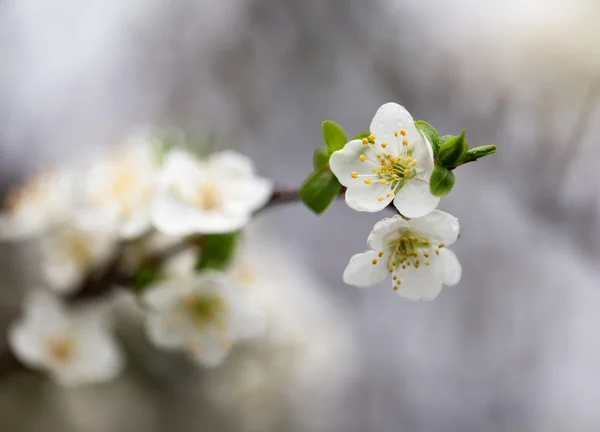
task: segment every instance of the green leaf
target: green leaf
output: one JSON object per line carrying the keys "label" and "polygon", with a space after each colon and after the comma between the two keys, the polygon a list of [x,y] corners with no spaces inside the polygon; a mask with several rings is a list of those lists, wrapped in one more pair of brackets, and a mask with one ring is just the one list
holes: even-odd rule
{"label": "green leaf", "polygon": [[430,181],[430,189],[431,193],[435,196],[440,197],[447,195],[452,189],[455,183],[455,177],[453,172],[444,167],[438,165],[434,169]]}
{"label": "green leaf", "polygon": [[463,159],[469,161],[473,161],[492,154],[496,153],[497,148],[496,145],[486,145],[477,147],[468,150]]}
{"label": "green leaf", "polygon": [[314,169],[318,169],[326,166],[329,160],[329,153],[326,149],[322,148],[318,148],[315,150],[313,164],[314,165]]}
{"label": "green leaf", "polygon": [[334,152],[343,148],[347,142],[347,137],[342,127],[336,123],[332,121],[327,120],[322,123],[322,131],[323,139],[325,143],[326,147],[330,154]]}
{"label": "green leaf", "polygon": [[146,265],[139,268],[135,274],[133,278],[133,288],[136,293],[140,293],[149,285],[160,278],[161,275],[158,267],[153,265]]}
{"label": "green leaf", "polygon": [[197,243],[200,247],[200,255],[195,266],[195,270],[210,269],[223,269],[229,265],[235,251],[240,232],[237,231],[229,233],[204,235],[200,238]]}
{"label": "green leaf", "polygon": [[434,155],[437,155],[439,150],[439,135],[437,131],[431,125],[426,122],[422,120],[415,121],[415,126],[427,137],[433,147]]}
{"label": "green leaf", "polygon": [[453,136],[447,139],[444,143],[440,145],[438,156],[438,160],[441,165],[445,167],[452,167],[461,161],[468,149],[468,144],[465,136],[465,132],[464,128],[459,136]]}
{"label": "green leaf", "polygon": [[316,171],[307,178],[300,188],[299,192],[302,200],[308,207],[318,214],[323,213],[340,193],[341,186],[334,174],[328,168],[323,168]]}
{"label": "green leaf", "polygon": [[353,137],[354,140],[358,140],[357,139],[361,140],[364,138],[368,138],[370,135],[370,131],[366,130],[368,131],[363,131],[357,134]]}

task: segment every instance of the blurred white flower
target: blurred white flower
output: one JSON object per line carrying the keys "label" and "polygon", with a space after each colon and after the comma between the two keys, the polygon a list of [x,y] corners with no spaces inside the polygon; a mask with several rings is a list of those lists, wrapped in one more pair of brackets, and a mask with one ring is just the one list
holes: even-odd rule
{"label": "blurred white flower", "polygon": [[164,234],[184,236],[195,233],[214,233],[234,231],[244,226],[250,220],[252,212],[258,209],[266,203],[271,195],[273,186],[270,180],[256,176],[251,160],[233,151],[226,151],[213,154],[206,160],[198,160],[193,154],[180,150],[174,150],[168,154],[159,178],[158,192],[152,210],[152,220],[156,229]]}
{"label": "blurred white flower", "polygon": [[384,219],[376,224],[368,238],[368,244],[371,250],[364,253],[353,255],[343,274],[344,283],[360,287],[364,287],[384,281],[388,274],[393,274],[393,287],[400,296],[413,300],[432,300],[440,293],[442,284],[452,286],[458,283],[461,277],[461,266],[455,254],[444,247],[455,242],[459,233],[459,224],[457,219],[451,215],[439,210],[435,210],[427,216],[406,221],[399,215]]}
{"label": "blurred white flower", "polygon": [[62,385],[71,387],[88,383],[112,380],[122,369],[123,361],[120,351],[108,329],[102,307],[70,309],[50,294],[45,292],[36,292],[25,298],[23,309],[23,316],[9,328],[9,343],[15,355],[28,367],[48,371],[53,379]]}
{"label": "blurred white flower", "polygon": [[128,139],[112,154],[107,158],[95,164],[85,179],[83,198],[86,218],[102,218],[112,222],[118,229],[120,236],[124,238],[134,238],[148,231],[151,227],[150,216],[150,208],[154,194],[156,178],[158,171],[158,159],[149,137],[139,135]]}
{"label": "blurred white flower", "polygon": [[430,194],[429,181],[434,167],[433,154],[431,144],[416,127],[412,118],[405,108],[395,103],[386,103],[379,108],[370,125],[371,136],[362,140],[354,140],[347,143],[343,149],[333,153],[330,159],[330,167],[342,185],[347,187],[345,198],[348,205],[358,211],[376,212],[382,210],[393,200],[395,206],[401,214],[411,218],[424,216],[436,208],[440,199]]}
{"label": "blurred white flower", "polygon": [[0,216],[0,239],[20,239],[38,235],[54,225],[61,222],[69,213],[72,209],[73,199],[73,179],[72,174],[57,170],[41,173],[35,176],[25,185],[15,188],[9,192],[5,202],[5,208]]}
{"label": "blurred white flower", "polygon": [[93,226],[86,225],[81,221],[74,218],[62,225],[39,242],[42,278],[44,282],[56,292],[65,293],[72,292],[88,273],[102,267],[110,258],[116,244],[117,238],[112,227],[99,225]]}
{"label": "blurred white flower", "polygon": [[228,275],[217,271],[206,270],[196,274],[191,274],[157,283],[147,289],[143,295],[143,303],[149,310],[146,322],[146,327],[149,339],[156,345],[162,348],[172,350],[184,350],[195,360],[204,366],[213,367],[217,365],[225,358],[233,344],[237,341],[258,335],[264,328],[264,317],[262,311]]}

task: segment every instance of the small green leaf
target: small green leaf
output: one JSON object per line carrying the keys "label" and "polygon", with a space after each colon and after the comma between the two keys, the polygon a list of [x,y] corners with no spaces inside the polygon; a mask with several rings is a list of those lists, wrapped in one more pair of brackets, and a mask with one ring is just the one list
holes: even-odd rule
{"label": "small green leaf", "polygon": [[328,168],[323,168],[316,171],[308,177],[302,185],[299,192],[303,202],[317,214],[323,213],[340,193],[341,186],[334,174]]}
{"label": "small green leaf", "polygon": [[232,258],[235,251],[240,232],[237,231],[229,233],[204,235],[200,238],[197,243],[200,247],[200,255],[194,269],[198,270],[207,269],[222,269],[228,266]]}
{"label": "small green leaf", "polygon": [[464,157],[464,160],[473,161],[481,158],[495,153],[497,149],[496,145],[486,145],[477,147],[468,150]]}
{"label": "small green leaf", "polygon": [[447,195],[452,189],[455,183],[455,177],[453,172],[444,167],[438,165],[434,169],[430,181],[430,189],[431,193],[435,196],[440,197]]}
{"label": "small green leaf", "polygon": [[370,135],[370,131],[366,130],[368,131],[363,131],[357,134],[352,138],[355,140],[361,140],[364,138],[368,138]]}
{"label": "small green leaf", "polygon": [[427,137],[433,147],[434,155],[437,155],[439,150],[439,135],[437,131],[431,125],[426,122],[422,120],[415,121],[415,126]]}
{"label": "small green leaf", "polygon": [[138,269],[133,278],[133,288],[136,293],[140,293],[149,285],[160,278],[160,271],[158,267],[153,265],[144,265]]}
{"label": "small green leaf", "polygon": [[329,156],[330,156],[327,150],[323,148],[318,148],[315,150],[313,164],[314,165],[314,169],[318,169],[326,166],[329,160]]}
{"label": "small green leaf", "polygon": [[442,144],[440,146],[438,156],[439,163],[445,167],[450,167],[455,165],[461,161],[468,149],[468,144],[465,135],[465,131],[464,128],[459,136],[453,136],[448,139]]}
{"label": "small green leaf", "polygon": [[334,152],[343,148],[347,142],[347,137],[342,127],[336,123],[332,121],[327,120],[322,123],[322,131],[323,139],[325,143],[326,147],[330,154]]}

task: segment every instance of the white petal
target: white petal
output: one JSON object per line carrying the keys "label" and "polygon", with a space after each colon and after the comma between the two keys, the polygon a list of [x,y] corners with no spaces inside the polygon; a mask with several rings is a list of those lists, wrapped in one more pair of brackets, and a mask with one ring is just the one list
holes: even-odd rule
{"label": "white petal", "polygon": [[[395,143],[400,142],[405,139],[412,145],[418,142],[422,141],[422,137],[415,127],[413,118],[404,107],[395,103],[386,103],[379,108],[372,121],[370,127],[370,132],[376,136],[376,141],[378,144],[383,141],[390,143]],[[400,135],[396,138],[393,131],[401,131],[403,128],[406,132],[406,135]]]}
{"label": "white petal", "polygon": [[216,172],[223,175],[232,180],[236,180],[242,178],[248,178],[254,176],[254,165],[251,159],[246,156],[231,150],[227,150],[221,152],[215,153],[210,156],[209,161],[211,167]]}
{"label": "white petal", "polygon": [[180,312],[174,310],[157,314],[149,314],[145,321],[145,327],[147,335],[150,341],[155,345],[162,348],[171,350],[180,348],[185,345],[185,342],[193,332],[190,326],[188,319]]}
{"label": "white petal", "polygon": [[78,266],[74,260],[71,260],[64,256],[58,251],[54,251],[55,255],[57,252],[61,255],[50,256],[43,259],[41,264],[42,276],[45,282],[57,293],[65,294],[73,292],[84,276],[83,269]]}
{"label": "white petal", "polygon": [[227,340],[227,335],[220,335],[215,331],[207,331],[198,335],[193,339],[188,342],[189,353],[194,360],[203,366],[211,368],[218,366],[225,358],[230,351],[232,341]]}
{"label": "white petal", "polygon": [[[383,281],[389,273],[388,261],[385,257],[379,258],[377,251],[368,251],[352,256],[343,274],[343,281],[347,284],[359,287],[366,287]],[[374,265],[373,260],[377,260]]]}
{"label": "white petal", "polygon": [[433,148],[429,140],[422,134],[422,141],[415,141],[415,145],[412,147],[413,151],[412,156],[417,162],[416,170],[417,174],[422,180],[429,181],[432,172],[434,168]]}
{"label": "white petal", "polygon": [[163,167],[159,175],[159,184],[163,186],[175,183],[188,184],[194,185],[206,182],[207,173],[206,168],[193,154],[179,149],[170,151],[167,156],[164,162]]}
{"label": "white petal", "polygon": [[104,331],[94,331],[92,332],[85,332],[79,335],[80,339],[78,349],[78,372],[81,376],[82,381],[87,382],[101,382],[108,381],[116,377],[122,371],[124,364],[124,360],[119,347],[115,342],[111,335]]}
{"label": "white petal", "polygon": [[[343,149],[335,152],[331,155],[329,162],[330,169],[338,179],[341,184],[347,187],[353,185],[363,184],[365,178],[371,177],[373,182],[378,177],[373,173],[373,169],[381,166],[379,161],[376,156],[376,152],[371,145],[363,145],[360,140],[353,140],[346,144]],[[357,173],[356,179],[351,176],[352,171]],[[359,160],[362,154],[367,158],[363,161]]]}
{"label": "white petal", "polygon": [[439,203],[440,198],[432,195],[429,188],[429,183],[421,180],[413,179],[406,182],[398,192],[394,200],[394,205],[401,214],[409,218],[415,218],[425,216],[436,208]]}
{"label": "white petal", "polygon": [[152,310],[156,311],[167,310],[175,307],[183,296],[191,292],[190,290],[184,282],[179,283],[175,280],[163,283],[157,283],[150,286],[143,292],[141,299],[143,304]]}
{"label": "white petal", "polygon": [[39,367],[47,363],[47,358],[46,353],[38,334],[35,328],[27,324],[22,321],[18,321],[9,328],[8,333],[8,342],[13,352],[22,362],[31,367]]}
{"label": "white petal", "polygon": [[132,239],[138,237],[147,232],[151,227],[151,223],[150,216],[149,211],[144,211],[136,212],[122,222],[120,229],[120,234],[122,238],[127,239]]}
{"label": "white petal", "polygon": [[184,236],[196,233],[219,233],[235,231],[248,223],[250,218],[249,214],[239,214],[219,212],[215,211],[205,212],[193,207],[186,205],[169,194],[165,192],[158,195],[153,204],[152,209],[152,221],[155,228],[163,234],[175,236]]}
{"label": "white petal", "polygon": [[440,268],[439,261],[436,265],[436,259],[431,259],[431,266],[421,266],[417,268],[408,265],[406,269],[397,270],[398,280],[401,281],[400,288],[396,291],[398,295],[411,300],[433,300],[440,293],[442,286],[442,279],[440,273]]}
{"label": "white petal", "polygon": [[411,219],[410,226],[417,232],[428,238],[435,243],[453,244],[456,240],[460,232],[460,228],[458,219],[450,214],[437,209],[420,218]]}
{"label": "white petal", "polygon": [[374,180],[372,184],[360,184],[349,186],[345,194],[345,199],[348,206],[353,209],[358,211],[375,212],[382,210],[390,204],[394,198],[394,195],[391,191],[390,184],[381,184]]}
{"label": "white petal", "polygon": [[440,255],[437,257],[440,262],[441,272],[442,270],[443,283],[448,286],[452,286],[456,285],[460,281],[462,273],[462,268],[460,263],[454,252],[445,248],[440,250]]}
{"label": "white petal", "polygon": [[367,240],[369,247],[377,252],[382,251],[387,251],[389,242],[393,236],[397,235],[398,231],[402,228],[406,228],[410,225],[399,215],[395,215],[395,216],[381,220],[374,227]]}
{"label": "white petal", "polygon": [[257,177],[254,177],[238,181],[229,180],[228,183],[223,185],[223,195],[225,199],[223,206],[224,211],[232,213],[250,213],[263,207],[271,197],[273,192],[274,186],[273,182],[269,179]]}

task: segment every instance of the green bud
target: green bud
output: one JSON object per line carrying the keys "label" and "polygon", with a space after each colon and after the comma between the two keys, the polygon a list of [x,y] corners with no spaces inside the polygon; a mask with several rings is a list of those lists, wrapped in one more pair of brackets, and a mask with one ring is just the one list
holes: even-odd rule
{"label": "green bud", "polygon": [[415,126],[427,137],[431,144],[433,149],[434,155],[437,155],[439,151],[439,135],[437,131],[431,125],[426,122],[422,120],[415,121]]}
{"label": "green bud", "polygon": [[313,162],[314,168],[314,169],[318,169],[326,166],[328,162],[330,156],[327,150],[323,148],[318,148],[315,150]]}
{"label": "green bud", "polygon": [[446,168],[438,165],[434,169],[430,181],[430,190],[432,194],[437,197],[441,197],[447,195],[452,189],[455,183],[455,177],[453,172]]}
{"label": "green bud", "polygon": [[318,214],[323,213],[335,199],[339,194],[341,189],[341,185],[333,173],[327,168],[322,168],[317,170],[307,178],[300,188],[299,192],[301,198],[305,205]]}
{"label": "green bud", "polygon": [[368,131],[363,131],[357,134],[352,138],[355,140],[361,140],[365,138],[367,138],[371,135],[370,131],[366,130]]}
{"label": "green bud", "polygon": [[453,136],[447,139],[444,143],[440,145],[438,156],[438,160],[441,165],[445,167],[451,167],[461,162],[468,149],[468,144],[465,136],[465,132],[464,128],[459,136]]}
{"label": "green bud", "polygon": [[485,156],[490,155],[495,153],[497,149],[496,145],[483,145],[485,146],[474,147],[476,148],[469,149],[465,155],[464,160],[467,161],[473,161],[481,158]]}
{"label": "green bud", "polygon": [[230,263],[236,248],[240,232],[235,232],[218,234],[204,235],[200,237],[197,243],[200,248],[200,255],[195,265],[195,270],[209,269],[222,269],[227,267]]}
{"label": "green bud", "polygon": [[326,147],[330,154],[338,150],[341,150],[345,145],[348,142],[347,137],[342,127],[336,123],[332,121],[327,120],[322,123],[322,133],[324,142]]}

